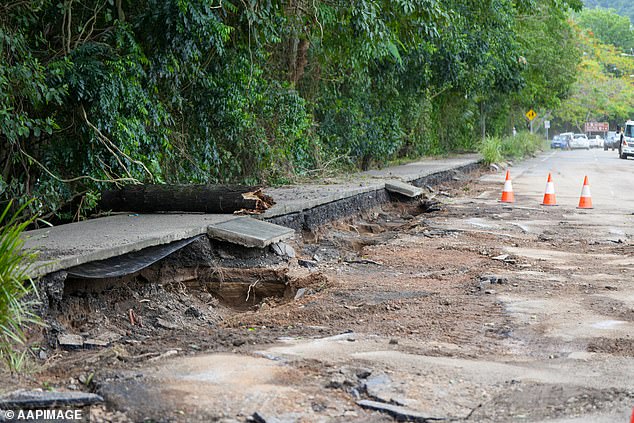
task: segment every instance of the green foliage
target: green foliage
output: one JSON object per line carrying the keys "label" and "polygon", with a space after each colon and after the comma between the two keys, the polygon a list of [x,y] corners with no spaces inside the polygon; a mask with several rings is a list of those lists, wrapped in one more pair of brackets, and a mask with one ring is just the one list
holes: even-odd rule
{"label": "green foliage", "polygon": [[502,161],[502,142],[501,138],[497,137],[486,137],[479,145],[479,153],[482,155],[484,163],[487,165],[494,163],[498,163]]}
{"label": "green foliage", "polygon": [[611,44],[623,50],[630,50],[634,48],[634,31],[629,17],[619,15],[613,10],[598,8],[586,9],[577,16],[576,19],[580,27],[590,30],[594,36],[603,44]]}
{"label": "green foliage", "polygon": [[612,45],[602,43],[591,33],[580,31],[579,42],[585,53],[583,59],[578,68],[577,79],[568,98],[554,111],[555,123],[563,129],[581,132],[586,121],[607,121],[614,127],[634,115],[634,106],[631,102],[634,92],[630,75],[634,74],[634,62],[631,57],[621,55],[621,51]]}
{"label": "green foliage", "polygon": [[499,163],[504,159],[521,159],[535,154],[544,147],[544,139],[537,135],[522,131],[513,136],[502,137],[487,137],[479,143],[478,151],[482,156],[485,164]]}
{"label": "green foliage", "polygon": [[0,202],[14,199],[30,208],[65,220],[83,217],[98,200],[99,191],[109,186],[140,182],[216,182],[281,183],[313,172],[334,161],[366,168],[404,157],[476,150],[480,136],[505,134],[522,120],[526,107],[552,109],[568,94],[580,55],[567,19],[568,8],[579,8],[579,0],[487,0],[359,0],[352,2],[293,0],[282,1],[170,0],[56,2],[52,0],[0,4]]}
{"label": "green foliage", "polygon": [[531,156],[538,152],[540,150],[544,148],[544,139],[540,136],[529,132],[521,131],[515,136],[510,136],[502,138],[501,150],[502,156],[505,158],[519,159]]}
{"label": "green foliage", "polygon": [[39,324],[40,320],[29,310],[36,303],[32,299],[36,290],[27,273],[34,256],[22,250],[23,242],[19,236],[31,222],[30,221],[19,223],[18,221],[22,208],[10,216],[11,202],[0,215],[0,359],[3,359],[11,371],[19,371],[24,361],[25,351],[21,350],[25,342],[25,327],[29,324]]}
{"label": "green foliage", "polygon": [[634,3],[629,0],[583,0],[587,8],[593,8],[600,7],[606,9],[613,9],[622,16],[626,16],[632,21],[634,21]]}

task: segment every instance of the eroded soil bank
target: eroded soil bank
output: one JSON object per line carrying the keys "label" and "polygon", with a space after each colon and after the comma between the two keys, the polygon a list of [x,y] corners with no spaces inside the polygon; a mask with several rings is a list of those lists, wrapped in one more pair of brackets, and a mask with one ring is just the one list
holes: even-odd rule
{"label": "eroded soil bank", "polygon": [[[385,422],[400,418],[487,422],[596,421],[627,421],[634,399],[634,283],[630,275],[633,250],[627,228],[619,229],[571,209],[510,206],[497,203],[498,184],[483,182],[478,174],[463,175],[429,189],[423,202],[396,201],[298,234],[295,241],[274,251],[247,250],[203,239],[126,280],[67,280],[61,303],[50,311],[52,327],[32,363],[32,372],[17,382],[22,387],[93,391],[105,397],[106,405],[92,407],[93,421],[296,421]],[[76,335],[83,345],[74,349],[48,346],[62,334]],[[16,383],[5,378],[3,390],[15,389]]]}

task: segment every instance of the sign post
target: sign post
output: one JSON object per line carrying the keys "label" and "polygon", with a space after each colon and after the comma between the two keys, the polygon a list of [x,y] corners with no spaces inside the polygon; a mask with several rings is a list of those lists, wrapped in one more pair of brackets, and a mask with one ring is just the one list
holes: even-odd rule
{"label": "sign post", "polygon": [[544,126],[546,131],[546,139],[548,142],[549,138],[549,134],[550,122],[549,120],[545,120],[544,122]]}
{"label": "sign post", "polygon": [[537,113],[532,109],[528,110],[525,115],[526,116],[530,123],[530,132],[532,135],[533,131],[533,120],[537,117]]}

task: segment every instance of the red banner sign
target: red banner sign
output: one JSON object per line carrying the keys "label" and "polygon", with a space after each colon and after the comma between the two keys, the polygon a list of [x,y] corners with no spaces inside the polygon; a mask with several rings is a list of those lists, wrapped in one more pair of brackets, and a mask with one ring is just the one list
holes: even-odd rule
{"label": "red banner sign", "polygon": [[609,124],[606,122],[586,122],[584,126],[584,132],[588,133],[591,132],[608,132],[609,130]]}

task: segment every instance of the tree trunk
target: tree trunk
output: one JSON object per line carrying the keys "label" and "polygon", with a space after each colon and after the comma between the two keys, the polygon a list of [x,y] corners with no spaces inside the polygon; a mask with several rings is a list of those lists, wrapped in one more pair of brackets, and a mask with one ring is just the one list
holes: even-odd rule
{"label": "tree trunk", "polygon": [[131,185],[118,190],[111,190],[103,192],[100,204],[100,210],[136,212],[148,213],[155,212],[189,212],[212,213],[230,213],[241,212],[249,214],[260,214],[275,204],[272,198],[266,195],[259,189],[255,187],[215,185],[149,185]]}
{"label": "tree trunk", "polygon": [[484,101],[480,101],[480,120],[481,134],[481,138],[483,141],[486,137],[486,110],[485,106]]}

